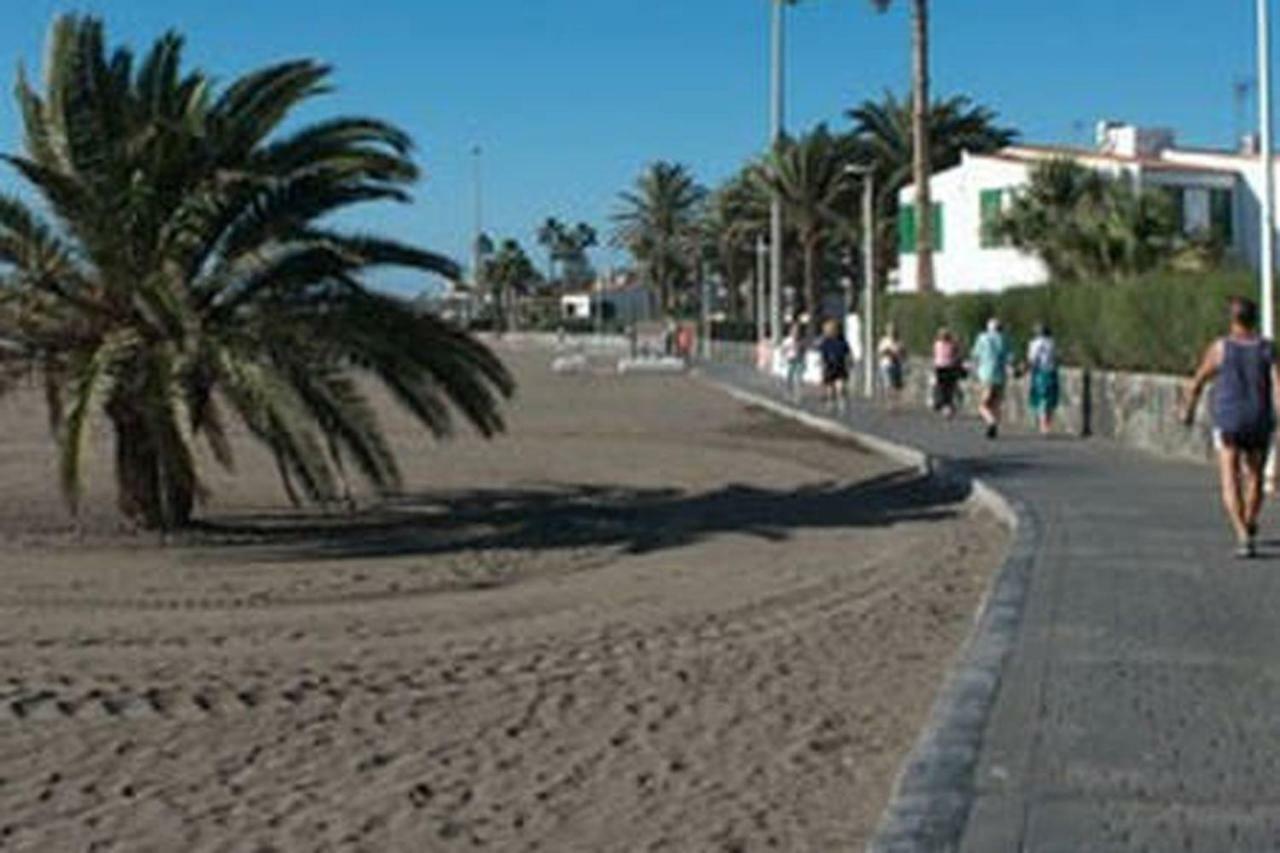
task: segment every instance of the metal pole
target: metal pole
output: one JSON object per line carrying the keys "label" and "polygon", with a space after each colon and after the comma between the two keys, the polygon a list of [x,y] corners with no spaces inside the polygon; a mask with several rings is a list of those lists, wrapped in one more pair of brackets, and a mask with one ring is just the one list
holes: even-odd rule
{"label": "metal pole", "polygon": [[1272,338],[1275,333],[1274,289],[1275,251],[1274,178],[1271,102],[1269,0],[1257,0],[1257,11],[1260,117],[1260,141],[1263,185],[1261,233],[1261,257],[1260,261],[1262,330],[1265,337]]}
{"label": "metal pole", "polygon": [[[472,278],[477,298],[484,299],[481,242],[483,231],[481,146],[474,145],[471,152],[473,157],[474,223],[473,246],[472,258],[473,264]],[[501,306],[495,303],[495,312],[500,314]]]}
{"label": "metal pole", "polygon": [[763,235],[757,235],[756,254],[757,260],[755,282],[755,297],[754,306],[755,310],[756,338],[757,343],[764,341],[766,325],[765,319],[766,313],[765,296],[766,288],[765,284],[768,273],[768,249]]}
{"label": "metal pole", "polygon": [[863,174],[863,251],[864,285],[865,293],[863,319],[865,345],[863,350],[864,382],[864,390],[867,397],[871,399],[874,395],[875,371],[875,293],[876,289],[875,256],[874,172],[869,170]]}
{"label": "metal pole", "polygon": [[712,292],[711,287],[704,264],[699,260],[698,267],[699,276],[701,283],[701,305],[700,354],[704,359],[711,358],[711,304]]}
{"label": "metal pole", "polygon": [[[775,345],[781,344],[782,332],[783,226],[781,199],[776,189],[771,200],[770,221],[771,275],[770,280],[771,297],[770,324],[770,334]],[[771,146],[776,147],[784,131],[784,73],[783,69],[784,49],[784,0],[772,0],[772,63]]]}

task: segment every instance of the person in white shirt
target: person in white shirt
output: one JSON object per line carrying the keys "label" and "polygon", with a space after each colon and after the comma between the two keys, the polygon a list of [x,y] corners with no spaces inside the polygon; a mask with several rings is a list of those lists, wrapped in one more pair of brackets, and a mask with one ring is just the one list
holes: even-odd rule
{"label": "person in white shirt", "polygon": [[887,325],[885,334],[877,346],[877,354],[882,382],[891,404],[895,405],[899,402],[904,384],[904,365],[906,350],[897,333],[895,326],[891,323]]}
{"label": "person in white shirt", "polygon": [[1037,415],[1040,433],[1046,435],[1052,431],[1054,415],[1059,404],[1060,392],[1056,345],[1048,326],[1042,323],[1037,328],[1035,336],[1028,345],[1027,356],[1027,365],[1029,373],[1029,405]]}

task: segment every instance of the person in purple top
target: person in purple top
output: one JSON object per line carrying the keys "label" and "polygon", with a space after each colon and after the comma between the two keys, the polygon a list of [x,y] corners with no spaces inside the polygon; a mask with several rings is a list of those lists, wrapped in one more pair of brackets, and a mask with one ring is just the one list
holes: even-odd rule
{"label": "person in purple top", "polygon": [[1247,558],[1255,556],[1259,517],[1263,499],[1264,469],[1276,427],[1276,393],[1280,380],[1273,343],[1257,334],[1258,308],[1254,302],[1236,296],[1230,300],[1230,326],[1228,334],[1209,345],[1188,388],[1182,419],[1188,426],[1193,423],[1198,402],[1205,386],[1213,379],[1214,387],[1211,410],[1218,454],[1223,503],[1237,535],[1237,556]]}

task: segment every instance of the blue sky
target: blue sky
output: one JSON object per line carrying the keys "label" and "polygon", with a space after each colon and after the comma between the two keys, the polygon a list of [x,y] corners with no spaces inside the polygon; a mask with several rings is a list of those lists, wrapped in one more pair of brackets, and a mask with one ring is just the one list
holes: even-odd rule
{"label": "blue sky", "polygon": [[[647,163],[659,158],[685,162],[709,185],[723,178],[762,147],[767,128],[768,0],[89,0],[3,0],[4,25],[0,30],[0,77],[10,78],[19,60],[37,68],[47,25],[57,11],[89,11],[106,17],[110,39],[140,46],[172,26],[188,35],[189,59],[224,77],[282,58],[313,55],[335,65],[337,88],[313,113],[358,112],[391,119],[413,133],[427,177],[413,206],[368,209],[366,224],[464,258],[473,221],[471,146],[484,146],[486,231],[531,242],[537,223],[549,215],[590,222],[605,232],[615,197]],[[936,95],[965,93],[994,108],[1029,141],[1085,141],[1095,119],[1106,117],[1174,127],[1187,144],[1230,145],[1234,130],[1233,81],[1254,68],[1253,3],[1215,0],[1076,0],[1070,4],[1019,0],[942,0],[933,4],[933,76]],[[844,128],[843,110],[888,88],[904,92],[909,80],[909,31],[904,2],[885,16],[873,14],[867,0],[810,0],[789,12],[789,123],[794,129],[823,120]],[[0,151],[18,146],[15,110],[4,79],[0,101]],[[12,173],[0,173],[0,189],[14,186]]]}

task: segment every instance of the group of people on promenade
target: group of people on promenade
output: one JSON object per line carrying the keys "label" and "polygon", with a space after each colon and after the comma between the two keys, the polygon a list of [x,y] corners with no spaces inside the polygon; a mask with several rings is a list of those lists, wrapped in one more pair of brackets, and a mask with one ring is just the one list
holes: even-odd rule
{"label": "group of people on promenade", "polygon": [[[1213,440],[1217,451],[1222,503],[1237,539],[1236,555],[1243,558],[1255,557],[1267,461],[1273,449],[1280,398],[1280,370],[1274,344],[1259,333],[1259,308],[1252,300],[1236,296],[1229,301],[1227,332],[1208,346],[1186,388],[1178,418],[1189,428],[1195,423],[1197,407],[1204,390],[1213,383],[1211,414]],[[1058,350],[1050,328],[1040,323],[1026,349],[1025,360],[1015,366],[1012,346],[999,319],[992,317],[966,354],[959,338],[948,328],[938,329],[933,345],[932,407],[950,419],[959,411],[962,381],[973,374],[982,390],[977,407],[987,438],[997,438],[1011,373],[1024,372],[1028,378],[1028,405],[1036,413],[1040,432],[1050,433],[1060,397]],[[821,362],[823,397],[836,411],[847,407],[847,388],[853,356],[836,320],[824,322],[822,337],[816,347]],[[905,385],[907,350],[891,324],[872,355],[878,362],[880,380],[891,405],[898,405]],[[798,399],[809,347],[799,323],[793,326],[784,346],[788,387]]]}
{"label": "group of people on promenade", "polygon": [[[978,410],[987,438],[995,439],[999,432],[1010,373],[1025,371],[1029,377],[1029,404],[1036,413],[1041,433],[1049,434],[1060,398],[1057,348],[1049,326],[1040,323],[1027,349],[1025,362],[1015,365],[1012,346],[999,319],[993,317],[975,340],[967,358],[960,340],[947,326],[938,330],[933,346],[932,408],[952,419],[960,408],[960,385],[971,373],[975,375],[981,388]],[[816,346],[820,361],[823,399],[832,409],[842,412],[847,405],[848,382],[853,360],[852,349],[843,336],[839,322],[831,318],[823,323],[822,335]],[[880,382],[891,408],[901,404],[907,369],[907,350],[892,322],[874,350]],[[800,397],[810,347],[801,322],[793,323],[782,347],[787,389],[794,400]]]}

